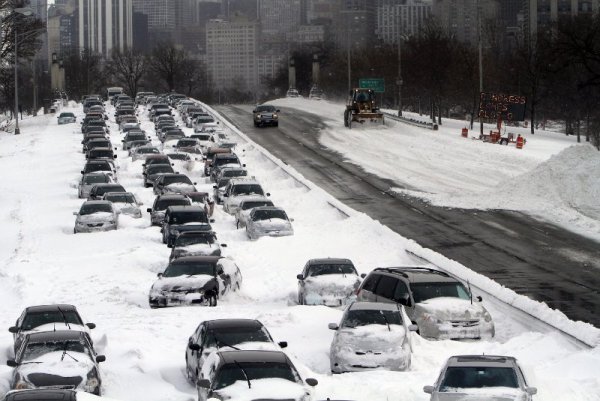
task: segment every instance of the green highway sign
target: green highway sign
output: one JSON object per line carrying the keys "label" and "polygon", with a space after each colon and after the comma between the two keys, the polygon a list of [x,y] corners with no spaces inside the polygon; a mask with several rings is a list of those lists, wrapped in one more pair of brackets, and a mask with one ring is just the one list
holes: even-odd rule
{"label": "green highway sign", "polygon": [[362,88],[366,88],[371,89],[375,92],[377,93],[381,93],[385,92],[385,82],[383,78],[361,78],[363,79],[359,79],[359,87]]}

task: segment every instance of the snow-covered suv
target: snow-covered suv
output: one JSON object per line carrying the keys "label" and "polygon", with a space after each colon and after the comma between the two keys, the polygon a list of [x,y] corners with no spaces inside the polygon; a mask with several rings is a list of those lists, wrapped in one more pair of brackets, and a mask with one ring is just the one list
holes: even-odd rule
{"label": "snow-covered suv", "polygon": [[474,300],[472,293],[457,279],[444,272],[430,268],[420,267],[388,267],[374,269],[365,279],[359,288],[357,294],[357,299],[361,301],[380,302],[395,302],[404,305],[408,315],[414,324],[418,326],[420,335],[427,338],[444,339],[488,339],[494,336],[495,331],[491,316],[481,303],[481,296]]}

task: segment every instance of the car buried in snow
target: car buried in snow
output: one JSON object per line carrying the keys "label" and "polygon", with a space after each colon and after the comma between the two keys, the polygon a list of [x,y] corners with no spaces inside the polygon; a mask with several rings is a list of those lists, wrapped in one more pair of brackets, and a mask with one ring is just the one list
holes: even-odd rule
{"label": "car buried in snow", "polygon": [[104,355],[97,355],[87,335],[81,331],[69,330],[58,330],[27,334],[16,353],[15,358],[7,361],[7,365],[14,368],[12,373],[11,388],[19,390],[38,388],[51,388],[74,389],[101,395],[101,378],[98,364],[106,359]]}
{"label": "car buried in snow", "polygon": [[431,395],[430,401],[479,400],[484,401],[531,401],[533,395],[537,394],[537,388],[529,386],[521,368],[514,357],[493,355],[460,355],[450,357],[441,371],[436,382],[433,386],[424,386],[423,391]]}
{"label": "car buried in snow", "polygon": [[[305,265],[301,274],[297,275],[298,283],[298,303],[301,305],[315,305],[338,306],[345,305],[353,297],[361,282],[361,278],[353,264],[349,259],[329,258],[322,258],[320,259],[311,259]],[[362,277],[366,277],[363,273]]]}
{"label": "car buried in snow", "polygon": [[232,350],[236,349],[253,350],[271,350],[276,351],[287,346],[287,342],[280,342],[276,344],[267,329],[260,321],[253,319],[215,319],[201,322],[189,338],[185,356],[186,362],[186,373],[189,380],[195,384],[199,377],[200,372],[209,355],[219,350]]}
{"label": "car buried in snow", "polygon": [[26,335],[34,332],[38,332],[60,330],[66,330],[81,331],[87,334],[91,342],[90,330],[97,326],[93,323],[85,323],[78,312],[75,306],[68,304],[52,304],[48,305],[39,305],[26,307],[17,320],[14,326],[10,327],[8,331],[13,334],[14,346],[14,352],[19,349]]}
{"label": "car buried in snow", "polygon": [[425,267],[412,266],[414,267],[395,267],[375,268],[363,281],[357,292],[357,299],[362,301],[399,303],[405,306],[406,311],[412,322],[418,326],[418,332],[422,337],[430,339],[451,339],[455,340],[470,339],[491,339],[495,333],[494,323],[490,314],[481,303],[481,297],[474,298],[472,292],[457,279],[442,271]]}
{"label": "car buried in snow", "polygon": [[209,220],[206,212],[203,207],[195,206],[168,206],[165,214],[162,228],[161,230],[164,244],[172,245],[177,236],[186,231],[207,231],[212,230],[210,223],[214,222],[214,220]]}
{"label": "car buried in snow", "polygon": [[113,206],[111,202],[100,200],[88,200],[82,204],[79,212],[72,212],[76,217],[74,233],[88,233],[102,231],[116,230],[118,225],[118,213]]}
{"label": "car buried in snow", "polygon": [[151,225],[156,226],[162,226],[163,224],[166,211],[169,206],[191,206],[191,200],[187,196],[180,194],[168,194],[166,195],[160,195],[155,198],[152,208],[148,208],[147,211],[150,215],[151,219]]}
{"label": "car buried in snow", "polygon": [[223,207],[225,212],[234,215],[237,211],[239,204],[250,196],[255,196],[257,195],[270,197],[270,193],[265,193],[262,187],[258,181],[254,179],[244,178],[231,178],[223,191]]}
{"label": "car buried in snow", "polygon": [[197,191],[196,186],[195,188],[196,183],[191,181],[191,180],[186,174],[172,173],[166,173],[158,176],[155,180],[153,186],[153,191],[155,195],[168,194],[166,193],[184,194]]}
{"label": "car buried in snow", "polygon": [[144,145],[136,147],[130,149],[130,154],[132,158],[132,161],[145,160],[148,156],[153,155],[157,155],[161,153],[159,149],[149,144],[148,145]]}
{"label": "car buried in snow", "polygon": [[232,351],[216,351],[209,356],[200,373],[202,377],[197,381],[198,401],[207,401],[211,399],[222,400],[234,399],[241,396],[250,400],[263,400],[308,401],[312,400],[312,390],[307,386],[314,387],[319,383],[315,378],[308,378],[303,381],[296,368],[286,354],[280,351],[246,350],[236,350]]}
{"label": "car buried in snow", "polygon": [[142,218],[142,212],[139,206],[143,204],[137,200],[132,192],[108,192],[103,194],[102,200],[111,201],[117,213],[130,216],[134,218]]}
{"label": "car buried in snow", "polygon": [[115,183],[101,183],[93,185],[90,191],[88,197],[88,201],[97,200],[101,200],[104,194],[108,192],[127,192],[123,186],[119,184]]}
{"label": "car buried in snow", "polygon": [[294,234],[293,228],[291,223],[294,219],[290,219],[282,208],[271,206],[262,206],[260,207],[256,207],[251,210],[246,223],[246,234],[249,239],[254,240],[264,236],[274,237],[289,236]]}
{"label": "car buried in snow", "polygon": [[211,230],[205,231],[191,231],[183,232],[176,237],[172,245],[170,246],[171,250],[169,261],[182,257],[189,256],[221,256],[221,248],[226,246],[226,244],[219,244],[217,241],[216,234]]}
{"label": "car buried in snow", "polygon": [[91,173],[83,174],[78,185],[78,197],[86,199],[88,197],[92,187],[97,184],[106,183],[113,183],[112,177],[104,172],[93,172]]}
{"label": "car buried in snow", "polygon": [[191,256],[176,259],[169,263],[164,272],[158,274],[158,280],[152,285],[149,295],[149,303],[151,308],[185,305],[201,305],[216,306],[219,298],[232,291],[238,290],[241,285],[242,278],[239,268],[232,260],[218,256]]}
{"label": "car buried in snow", "polygon": [[269,199],[265,197],[260,195],[254,196],[249,196],[240,202],[239,206],[235,214],[236,222],[236,228],[241,228],[246,227],[249,216],[252,210],[257,207],[266,206],[274,206],[273,202]]}
{"label": "car buried in snow", "polygon": [[339,324],[330,322],[329,328],[336,331],[330,349],[330,366],[332,373],[338,373],[379,369],[404,371],[410,367],[412,350],[409,333],[417,330],[416,325],[412,325],[402,306],[397,304],[370,302],[352,302],[346,309]]}

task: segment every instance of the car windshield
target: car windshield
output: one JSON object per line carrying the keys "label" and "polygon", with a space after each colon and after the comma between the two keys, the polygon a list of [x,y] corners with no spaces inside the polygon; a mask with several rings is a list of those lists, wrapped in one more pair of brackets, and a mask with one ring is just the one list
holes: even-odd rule
{"label": "car windshield", "polygon": [[224,328],[220,328],[217,330],[208,330],[205,342],[207,347],[217,347],[234,346],[246,342],[273,342],[263,326],[259,326],[257,327],[244,327]]}
{"label": "car windshield", "polygon": [[252,194],[264,195],[264,193],[261,186],[257,184],[238,184],[233,187],[232,192],[233,195]]}
{"label": "car windshield", "polygon": [[110,164],[106,163],[90,163],[85,166],[85,172],[106,171],[112,171]]}
{"label": "car windshield", "polygon": [[206,213],[199,211],[190,211],[188,212],[180,212],[172,213],[170,219],[170,224],[176,224],[197,223],[209,223],[207,218]]}
{"label": "car windshield", "polygon": [[271,209],[269,210],[257,210],[253,212],[252,219],[253,221],[257,221],[274,219],[278,219],[287,220],[287,215],[283,210]]}
{"label": "car windshield", "polygon": [[182,276],[203,275],[207,275],[214,276],[215,272],[215,265],[210,263],[173,263],[168,266],[163,274],[163,277],[177,277]]}
{"label": "car windshield", "polygon": [[211,244],[215,243],[215,237],[213,233],[208,233],[204,234],[186,235],[181,235],[176,239],[175,244],[176,247],[183,247],[198,244]]}
{"label": "car windshield", "polygon": [[45,354],[52,352],[61,351],[85,353],[89,353],[86,345],[83,339],[77,340],[62,340],[43,342],[28,343],[25,349],[24,349],[21,361],[27,361],[35,359]]}
{"label": "car windshield", "polygon": [[170,167],[170,161],[168,157],[164,157],[159,158],[153,158],[146,160],[146,165],[160,165],[158,164],[169,165]]}
{"label": "car windshield", "polygon": [[317,265],[310,265],[308,273],[309,276],[316,276],[334,274],[348,274],[357,275],[357,272],[354,266],[350,264],[319,264]]}
{"label": "car windshield", "polygon": [[206,116],[201,116],[197,117],[197,122],[199,123],[214,122],[214,119],[212,117]]}
{"label": "car windshield", "polygon": [[373,325],[385,325],[389,324],[402,325],[402,320],[399,311],[387,310],[375,310],[372,309],[368,310],[350,310],[345,317],[341,327],[355,328],[360,326]]}
{"label": "car windshield", "polygon": [[83,180],[84,184],[107,183],[109,182],[109,178],[107,175],[103,174],[95,174],[93,175],[86,175]]}
{"label": "car windshield", "polygon": [[197,141],[193,139],[180,139],[177,144],[178,147],[188,147],[195,146],[197,145]]}
{"label": "car windshield", "polygon": [[194,137],[202,141],[206,141],[210,140],[210,135],[194,135]]}
{"label": "car windshield", "polygon": [[63,310],[62,313],[58,310],[55,311],[51,311],[32,313],[27,313],[21,326],[21,330],[27,331],[49,323],[67,322],[71,324],[84,325],[76,311],[72,310]]}
{"label": "car windshield", "polygon": [[189,155],[188,155],[184,153],[176,153],[172,154],[168,154],[168,156],[170,159],[177,160],[182,160],[184,161],[189,159],[190,158]]}
{"label": "car windshield", "polygon": [[257,112],[275,112],[276,110],[274,106],[268,105],[264,105],[262,106],[258,106],[256,109]]}
{"label": "car windshield", "polygon": [[514,370],[509,367],[469,367],[461,366],[459,367],[449,367],[446,371],[440,387],[440,392],[451,392],[458,388],[474,388],[497,387],[501,387],[518,388],[518,381]]}
{"label": "car windshield", "polygon": [[246,201],[248,202],[244,202],[239,206],[243,210],[253,209],[252,208],[264,206],[273,206],[273,203],[270,201]]}
{"label": "car windshield", "polygon": [[95,192],[96,195],[100,196],[108,192],[126,192],[124,188],[120,185],[118,184],[114,184],[112,185],[108,185],[104,186],[104,185],[92,188],[93,192]]}
{"label": "car windshield", "polygon": [[136,140],[145,140],[147,139],[144,133],[133,133],[131,132],[127,134],[127,137],[126,142],[128,142]]}
{"label": "car windshield", "polygon": [[237,157],[223,157],[221,158],[217,158],[215,161],[214,165],[217,166],[228,164],[239,164],[239,161]]}
{"label": "car windshield", "polygon": [[207,194],[203,193],[188,193],[187,195],[193,202],[197,202],[200,203],[204,202],[207,196]]}
{"label": "car windshield", "polygon": [[239,170],[234,169],[230,170],[227,170],[223,171],[222,177],[226,177],[230,178],[235,177],[242,177],[247,176],[248,172],[245,170]]}
{"label": "car windshield", "polygon": [[113,151],[110,149],[94,149],[94,150],[90,152],[90,156],[93,157],[101,157],[112,158],[113,156]]}
{"label": "car windshield", "polygon": [[411,283],[411,289],[415,303],[422,302],[432,298],[443,297],[451,297],[469,300],[470,296],[468,290],[461,283],[455,282],[424,282],[422,283]]}
{"label": "car windshield", "polygon": [[165,173],[172,173],[174,172],[172,168],[169,164],[157,164],[155,165],[149,166],[147,170],[147,174],[152,175],[152,174]]}
{"label": "car windshield", "polygon": [[111,145],[110,141],[106,140],[90,140],[88,143],[88,148],[108,147],[112,146]]}
{"label": "car windshield", "polygon": [[299,382],[298,375],[289,364],[281,362],[242,362],[223,365],[216,376],[213,389],[217,390],[231,385],[238,381],[246,382],[246,377],[250,380],[273,378],[278,378],[294,382]]}
{"label": "car windshield", "polygon": [[189,199],[185,198],[180,198],[182,199],[162,199],[158,201],[156,205],[155,210],[165,210],[170,206],[186,206],[190,205],[190,203]]}
{"label": "car windshield", "polygon": [[106,200],[110,201],[114,203],[126,203],[135,204],[136,202],[134,195],[129,193],[115,193],[106,196]]}
{"label": "car windshield", "polygon": [[87,204],[82,205],[82,206],[79,213],[81,215],[87,215],[95,213],[104,212],[111,213],[113,212],[112,207],[109,203],[89,204],[85,203]]}
{"label": "car windshield", "polygon": [[60,117],[75,117],[73,113],[68,112],[66,113],[62,113],[61,112]]}
{"label": "car windshield", "polygon": [[160,152],[157,148],[149,147],[140,147],[137,149],[137,153],[140,154],[159,154]]}
{"label": "car windshield", "polygon": [[174,176],[164,176],[163,181],[162,180],[163,185],[168,185],[178,183],[188,184],[192,185],[192,181],[187,176],[183,175],[178,175]]}

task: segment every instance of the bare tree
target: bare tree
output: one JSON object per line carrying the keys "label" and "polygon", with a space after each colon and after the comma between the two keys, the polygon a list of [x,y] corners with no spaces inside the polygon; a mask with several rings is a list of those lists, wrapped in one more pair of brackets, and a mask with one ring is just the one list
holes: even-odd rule
{"label": "bare tree", "polygon": [[137,93],[139,84],[145,75],[147,70],[148,60],[144,55],[130,48],[120,51],[114,48],[110,59],[106,66],[107,72],[121,85],[123,85],[131,96],[135,97]]}
{"label": "bare tree", "polygon": [[66,91],[75,99],[80,99],[86,94],[99,93],[105,85],[105,72],[102,65],[102,58],[100,54],[92,53],[89,49],[85,49],[79,52],[75,51],[70,52],[64,61]]}
{"label": "bare tree", "polygon": [[172,91],[176,88],[177,79],[181,78],[185,69],[189,59],[184,50],[179,49],[172,44],[163,42],[158,44],[153,50],[148,60],[148,66],[153,75],[167,87],[168,91]]}

